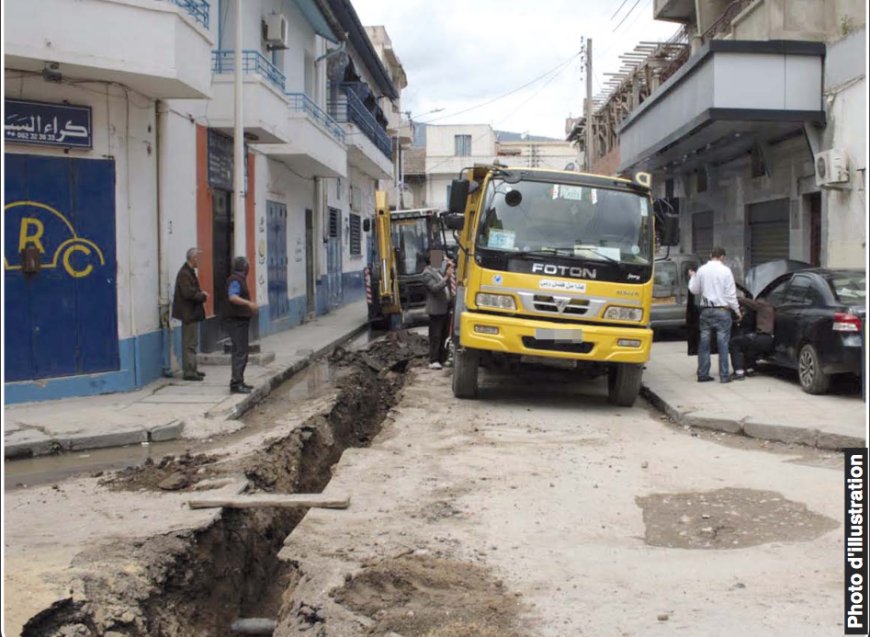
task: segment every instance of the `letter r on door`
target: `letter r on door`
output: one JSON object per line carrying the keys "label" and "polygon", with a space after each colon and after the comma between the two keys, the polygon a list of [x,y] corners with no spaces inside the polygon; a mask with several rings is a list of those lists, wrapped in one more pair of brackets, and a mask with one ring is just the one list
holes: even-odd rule
{"label": "letter r on door", "polygon": [[30,217],[23,217],[21,221],[18,253],[24,250],[28,243],[33,243],[39,250],[43,255],[45,252],[44,246],[42,245],[41,238],[44,232],[44,225],[39,219]]}

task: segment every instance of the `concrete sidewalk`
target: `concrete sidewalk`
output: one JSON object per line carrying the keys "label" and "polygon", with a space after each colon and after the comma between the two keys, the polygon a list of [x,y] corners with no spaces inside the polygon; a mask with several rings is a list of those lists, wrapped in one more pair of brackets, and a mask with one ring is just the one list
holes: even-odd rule
{"label": "concrete sidewalk", "polygon": [[263,352],[274,352],[276,358],[265,366],[248,364],[245,381],[256,388],[250,395],[229,394],[230,369],[228,365],[201,365],[200,370],[208,374],[203,382],[190,382],[175,378],[160,379],[135,392],[20,404],[4,406],[4,456],[8,458],[101,448],[185,438],[202,438],[238,429],[241,425],[237,419],[279,384],[306,366],[310,360],[361,333],[367,327],[367,311],[365,301],[359,301],[292,329],[262,338],[260,342]]}
{"label": "concrete sidewalk", "polygon": [[[652,403],[679,424],[743,434],[755,438],[808,445],[826,449],[837,449],[866,446],[865,427],[865,404],[860,394],[809,395],[801,390],[796,377],[792,380],[785,375],[768,375],[763,372],[743,381],[724,384],[718,382],[696,383],[697,357],[686,356],[686,342],[658,342],[653,345],[651,357],[643,376],[644,394]],[[715,373],[718,358],[715,354],[712,361]]]}

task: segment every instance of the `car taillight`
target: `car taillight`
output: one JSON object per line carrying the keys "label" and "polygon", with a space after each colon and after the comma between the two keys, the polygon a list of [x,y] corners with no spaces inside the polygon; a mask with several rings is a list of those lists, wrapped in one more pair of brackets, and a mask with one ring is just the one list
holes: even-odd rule
{"label": "car taillight", "polygon": [[861,332],[861,318],[852,314],[837,312],[834,315],[832,330],[840,332]]}

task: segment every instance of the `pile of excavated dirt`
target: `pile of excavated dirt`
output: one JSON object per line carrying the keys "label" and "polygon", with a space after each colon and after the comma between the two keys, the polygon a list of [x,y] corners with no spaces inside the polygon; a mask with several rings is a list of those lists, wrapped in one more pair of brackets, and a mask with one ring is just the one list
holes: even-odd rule
{"label": "pile of excavated dirt", "polygon": [[188,451],[179,456],[167,455],[156,464],[150,457],[141,466],[129,467],[99,481],[100,485],[114,491],[159,490],[172,491],[189,490],[202,480],[213,478],[223,472],[214,465],[221,457],[217,455],[201,454],[192,455]]}
{"label": "pile of excavated dirt", "polygon": [[349,579],[343,587],[330,593],[336,602],[375,621],[368,633],[373,636],[394,633],[407,637],[518,637],[527,633],[518,630],[518,619],[522,606],[516,596],[508,593],[501,582],[492,578],[488,571],[475,564],[426,556],[404,556],[378,562],[366,567],[357,575]]}

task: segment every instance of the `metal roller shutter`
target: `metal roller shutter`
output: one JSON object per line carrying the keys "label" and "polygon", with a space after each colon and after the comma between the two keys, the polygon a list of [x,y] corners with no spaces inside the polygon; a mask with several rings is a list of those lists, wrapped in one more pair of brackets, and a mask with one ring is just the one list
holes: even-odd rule
{"label": "metal roller shutter", "polygon": [[748,217],[750,229],[750,259],[749,268],[770,261],[789,258],[789,199],[779,199],[748,206]]}
{"label": "metal roller shutter", "polygon": [[692,214],[692,252],[702,257],[702,261],[706,261],[712,251],[713,245],[713,239],[714,217],[713,211],[707,211]]}

